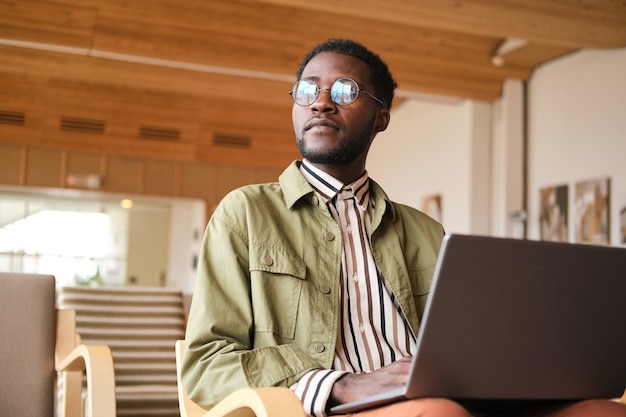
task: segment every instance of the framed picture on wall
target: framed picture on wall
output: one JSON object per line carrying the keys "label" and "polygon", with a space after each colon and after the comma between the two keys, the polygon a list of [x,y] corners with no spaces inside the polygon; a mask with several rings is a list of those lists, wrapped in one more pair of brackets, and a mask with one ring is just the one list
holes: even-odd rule
{"label": "framed picture on wall", "polygon": [[441,223],[442,221],[442,210],[441,201],[442,199],[440,194],[435,194],[425,197],[423,200],[422,207],[422,211],[434,219]]}
{"label": "framed picture on wall", "polygon": [[568,185],[559,185],[547,187],[540,189],[539,227],[541,240],[563,242],[568,242]]}
{"label": "framed picture on wall", "polygon": [[610,178],[603,178],[580,182],[576,184],[575,195],[575,200],[576,222],[575,228],[576,242],[580,243],[609,244],[610,216]]}
{"label": "framed picture on wall", "polygon": [[619,214],[620,220],[620,229],[619,227],[620,233],[620,239],[619,241],[623,244],[621,245],[626,245],[626,207],[623,207]]}

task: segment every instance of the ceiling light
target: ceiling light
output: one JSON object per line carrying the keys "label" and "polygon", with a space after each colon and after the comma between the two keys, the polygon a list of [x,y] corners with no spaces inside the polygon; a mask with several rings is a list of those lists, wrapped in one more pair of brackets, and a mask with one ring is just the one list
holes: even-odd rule
{"label": "ceiling light", "polygon": [[133,207],[133,201],[130,199],[122,199],[120,202],[120,206],[125,209],[129,209]]}

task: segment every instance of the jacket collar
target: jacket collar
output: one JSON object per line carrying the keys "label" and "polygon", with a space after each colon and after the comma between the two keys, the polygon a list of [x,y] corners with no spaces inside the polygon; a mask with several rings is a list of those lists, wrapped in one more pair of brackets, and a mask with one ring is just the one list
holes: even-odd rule
{"label": "jacket collar", "polygon": [[[312,201],[313,196],[322,199],[322,196],[318,194],[304,177],[300,171],[301,160],[294,160],[282,173],[279,178],[279,182],[285,198],[285,203],[289,209],[293,209],[295,204],[303,199]],[[380,185],[370,178],[370,197],[375,203],[375,212],[373,218],[373,226],[377,225],[385,214],[389,214],[393,220],[395,217],[395,211],[391,201]]]}

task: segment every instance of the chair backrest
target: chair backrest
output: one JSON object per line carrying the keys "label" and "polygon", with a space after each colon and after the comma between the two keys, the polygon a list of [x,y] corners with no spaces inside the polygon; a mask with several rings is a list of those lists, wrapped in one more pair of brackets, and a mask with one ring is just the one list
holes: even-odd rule
{"label": "chair backrest", "polygon": [[76,310],[77,331],[84,343],[105,344],[111,348],[114,359],[118,415],[124,414],[148,416],[179,416],[176,377],[175,341],[184,337],[185,319],[182,290],[156,287],[63,287],[58,290],[57,301],[59,307]]}
{"label": "chair backrest", "polygon": [[56,332],[55,301],[55,277],[48,275],[9,273],[0,273],[0,335],[3,339],[0,343],[0,415],[4,416],[41,417],[54,415],[54,380],[55,376],[54,355]]}

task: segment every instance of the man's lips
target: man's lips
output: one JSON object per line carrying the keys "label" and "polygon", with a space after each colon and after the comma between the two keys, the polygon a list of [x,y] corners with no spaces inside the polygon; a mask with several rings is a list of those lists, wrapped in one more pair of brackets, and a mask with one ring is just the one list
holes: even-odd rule
{"label": "man's lips", "polygon": [[339,128],[333,123],[327,119],[312,119],[305,124],[305,131],[311,129],[315,127],[327,127],[335,129]]}

